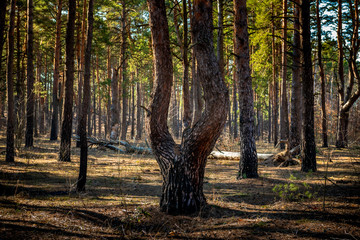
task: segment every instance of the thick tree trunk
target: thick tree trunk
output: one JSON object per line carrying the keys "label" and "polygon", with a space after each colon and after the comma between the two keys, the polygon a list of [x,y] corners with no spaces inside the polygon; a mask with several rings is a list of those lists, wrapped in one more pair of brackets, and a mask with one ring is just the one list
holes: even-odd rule
{"label": "thick tree trunk", "polygon": [[342,148],[347,147],[348,139],[348,130],[349,116],[349,112],[345,111],[344,111],[341,109],[340,109],[338,117],[337,135],[336,146],[338,148]]}
{"label": "thick tree trunk", "polygon": [[323,143],[322,146],[324,147],[328,147],[328,143],[327,138],[328,140],[327,131],[327,123],[326,102],[326,98],[325,93],[326,95],[325,84],[325,78],[324,67],[322,61],[322,46],[321,33],[321,29],[320,8],[320,0],[316,0],[316,12],[317,32],[317,38],[318,42],[317,45],[318,51],[318,62],[320,70],[321,86],[321,98],[322,126],[322,139]]}
{"label": "thick tree trunk", "polygon": [[301,141],[301,117],[302,109],[301,86],[301,59],[300,26],[299,19],[300,15],[300,11],[299,0],[294,3],[294,35],[293,57],[292,78],[291,111],[291,115],[290,138],[289,143],[291,149],[299,145]]}
{"label": "thick tree trunk", "polygon": [[240,119],[240,158],[238,178],[254,178],[258,177],[257,168],[258,165],[255,142],[254,115],[254,107],[251,75],[249,63],[250,58],[249,53],[249,42],[247,22],[246,0],[234,0],[235,19],[234,23],[235,35],[235,43],[234,50],[236,57],[235,63],[238,72],[237,75],[239,78],[239,97]]}
{"label": "thick tree trunk", "polygon": [[14,144],[15,116],[14,107],[13,82],[13,69],[14,47],[14,36],[15,16],[15,12],[16,0],[11,0],[10,7],[10,14],[9,23],[8,38],[7,61],[7,70],[6,74],[7,80],[7,95],[8,107],[7,130],[6,153],[6,162],[14,162],[14,157],[15,153]]}
{"label": "thick tree trunk", "polygon": [[81,110],[80,127],[79,125],[80,135],[80,145],[81,149],[80,156],[80,164],[79,175],[77,185],[77,191],[85,191],[86,178],[87,172],[87,164],[88,148],[87,143],[86,120],[87,117],[91,99],[90,98],[90,90],[91,56],[91,52],[93,33],[93,0],[89,0],[89,6],[87,16],[88,14],[87,33],[86,50],[85,52],[84,75],[83,98]]}
{"label": "thick tree trunk", "polygon": [[163,178],[163,191],[160,204],[161,210],[173,214],[192,213],[200,210],[205,203],[205,198],[203,192],[203,180],[206,160],[222,130],[225,123],[228,110],[228,92],[219,70],[219,66],[215,57],[212,39],[212,5],[210,0],[196,0],[194,4],[195,10],[193,26],[194,36],[194,45],[199,71],[199,77],[204,90],[204,98],[207,103],[203,115],[195,125],[184,132],[181,146],[176,145],[168,129],[167,121],[172,85],[173,72],[168,29],[165,6],[165,1],[147,0],[150,14],[150,24],[152,35],[153,52],[155,60],[155,77],[153,101],[150,107],[148,127],[152,148],[160,167]]}
{"label": "thick tree trunk", "polygon": [[60,148],[59,161],[70,162],[71,148],[72,121],[73,119],[73,93],[74,71],[74,37],[76,6],[76,1],[69,1],[69,7],[68,20],[66,32],[66,71],[65,94],[65,100],[64,105],[63,118],[61,132],[61,141]]}
{"label": "thick tree trunk", "polygon": [[33,43],[34,45],[33,36],[33,0],[27,0],[27,93],[26,116],[27,121],[26,125],[25,142],[25,147],[33,147],[34,115],[34,106],[35,102],[34,89],[34,66],[33,59],[34,61],[33,48]]}
{"label": "thick tree trunk", "polygon": [[[287,0],[283,0],[283,13],[284,17],[283,22],[282,36],[283,40],[282,45],[282,68],[281,77],[282,81],[281,88],[281,97],[280,120],[280,136],[281,140],[287,140],[289,137],[289,122],[288,113],[287,90]],[[281,149],[285,149],[285,145],[281,143],[281,145],[280,143]]]}
{"label": "thick tree trunk", "polygon": [[314,132],[314,82],[312,72],[311,50],[310,33],[310,0],[303,0],[301,7],[301,20],[302,32],[303,66],[304,66],[303,70],[302,79],[303,86],[302,91],[304,101],[303,120],[303,128],[302,151],[302,160],[301,171],[306,172],[310,171],[314,172],[317,170],[316,157],[316,146]]}

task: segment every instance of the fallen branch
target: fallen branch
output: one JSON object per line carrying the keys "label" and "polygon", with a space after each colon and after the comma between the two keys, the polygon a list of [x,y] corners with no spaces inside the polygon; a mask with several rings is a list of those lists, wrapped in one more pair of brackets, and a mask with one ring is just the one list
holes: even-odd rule
{"label": "fallen branch", "polygon": [[[111,150],[116,151],[122,153],[128,153],[147,154],[152,154],[151,148],[147,148],[134,146],[129,143],[125,141],[118,141],[112,140],[108,141],[108,140],[93,138],[94,137],[89,137],[88,136],[87,141],[90,145],[88,146],[95,145],[107,148]],[[72,137],[77,141],[80,141],[80,137],[76,135]],[[121,145],[125,147],[125,150],[121,149],[115,145]]]}

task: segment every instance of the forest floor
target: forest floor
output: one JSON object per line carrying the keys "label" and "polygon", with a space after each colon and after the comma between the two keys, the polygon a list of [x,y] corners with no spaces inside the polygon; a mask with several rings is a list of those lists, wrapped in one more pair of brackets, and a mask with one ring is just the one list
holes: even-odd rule
{"label": "forest floor", "polygon": [[[0,239],[354,239],[360,239],[360,147],[353,146],[349,149],[319,148],[317,157],[318,171],[314,173],[302,173],[299,165],[283,168],[259,166],[260,178],[237,180],[238,162],[233,160],[221,160],[209,159],[206,168],[204,190],[208,204],[200,213],[192,216],[169,216],[159,211],[159,201],[161,190],[161,176],[156,162],[152,156],[118,154],[110,150],[91,148],[89,154],[87,193],[79,194],[74,191],[78,174],[79,158],[79,149],[73,148],[72,163],[57,162],[59,142],[51,142],[43,138],[36,138],[34,147],[30,149],[21,148],[17,153],[16,162],[11,164],[5,162],[5,134],[0,135]],[[223,140],[218,143],[218,149],[236,151],[238,147],[237,143],[230,144]],[[278,152],[266,143],[258,143],[257,148],[260,153]]]}

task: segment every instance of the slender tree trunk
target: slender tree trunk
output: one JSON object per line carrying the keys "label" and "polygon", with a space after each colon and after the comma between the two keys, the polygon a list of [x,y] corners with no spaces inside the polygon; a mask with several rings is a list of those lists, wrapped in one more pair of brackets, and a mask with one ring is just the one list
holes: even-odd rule
{"label": "slender tree trunk", "polygon": [[7,61],[7,70],[6,74],[7,80],[7,95],[8,107],[7,130],[6,153],[6,162],[14,162],[14,157],[15,153],[14,146],[15,115],[14,108],[13,81],[13,69],[14,47],[14,36],[15,16],[15,12],[16,0],[11,0],[10,7],[10,14],[9,23],[8,38]]}
{"label": "slender tree trunk", "polygon": [[258,165],[255,141],[254,116],[254,109],[252,85],[251,73],[249,63],[250,59],[249,52],[249,41],[247,21],[246,0],[235,0],[234,3],[235,19],[234,23],[235,35],[235,43],[234,50],[236,57],[235,62],[238,73],[237,74],[239,81],[239,90],[240,126],[240,158],[238,178],[254,178],[258,177],[257,169]]}
{"label": "slender tree trunk", "polygon": [[[274,138],[274,146],[276,146],[278,142],[278,82],[276,72],[276,53],[275,34],[275,24],[273,19],[272,21],[272,69],[273,67],[272,76],[273,84],[274,88],[273,101],[274,101],[273,108],[274,112],[273,116],[273,120],[274,132],[273,130]],[[274,17],[274,7],[272,4],[272,14]]]}
{"label": "slender tree trunk", "polygon": [[125,0],[123,0],[122,3],[122,36],[121,58],[122,70],[122,123],[121,134],[120,138],[123,140],[126,140],[126,138],[128,127],[127,117],[128,111],[128,86],[127,65],[127,56],[126,52],[127,48],[127,30],[128,28],[127,23],[128,25],[127,18],[127,8]]}
{"label": "slender tree trunk", "polygon": [[139,140],[142,138],[142,132],[141,111],[141,107],[143,103],[142,102],[142,97],[141,88],[139,80],[138,80],[136,84],[137,88],[136,87],[137,91],[137,110],[136,115],[137,113],[136,120],[136,128],[137,132],[136,135],[136,139]]}
{"label": "slender tree trunk", "polygon": [[268,92],[269,92],[268,97],[269,98],[268,101],[268,140],[269,144],[271,142],[272,130],[272,100],[273,86],[271,81],[269,81],[269,85]]}
{"label": "slender tree trunk", "polygon": [[322,52],[321,29],[320,8],[320,0],[316,0],[316,18],[317,26],[318,54],[318,62],[320,70],[321,86],[321,102],[322,122],[322,138],[323,142],[322,146],[324,147],[328,147],[327,126],[326,102],[325,78],[324,67],[322,61]]}
{"label": "slender tree trunk", "polygon": [[[108,94],[107,92],[108,98],[106,105],[107,109],[105,110],[107,111],[105,129],[105,138],[110,135],[111,123],[111,106],[112,102],[111,93],[111,86],[107,86]],[[107,79],[108,81],[112,81],[111,72],[111,59],[110,50],[110,46],[108,46],[107,51]]]}
{"label": "slender tree trunk", "polygon": [[168,130],[167,121],[173,74],[168,28],[164,1],[148,0],[154,57],[155,61],[155,72],[154,97],[150,107],[148,127],[152,147],[161,170],[163,181],[162,195],[160,203],[161,210],[173,214],[193,213],[200,210],[206,201],[203,192],[203,182],[206,160],[222,130],[225,123],[228,110],[228,92],[221,76],[215,54],[212,39],[212,6],[210,0],[196,0],[194,4],[195,10],[193,27],[195,44],[194,43],[199,70],[199,75],[204,91],[204,98],[207,103],[202,117],[193,127],[184,131],[183,136],[184,140],[180,146],[176,145]]}
{"label": "slender tree trunk", "polygon": [[26,123],[25,143],[25,147],[33,147],[34,123],[34,106],[35,102],[34,89],[34,67],[33,60],[34,62],[33,49],[33,42],[34,44],[33,37],[33,0],[27,0],[27,96],[26,113],[27,125]]}
{"label": "slender tree trunk", "polygon": [[74,35],[76,12],[76,0],[72,1],[69,1],[69,5],[68,20],[66,32],[66,71],[65,94],[65,98],[63,116],[62,126],[61,133],[61,139],[59,160],[61,161],[70,162],[71,148],[72,121],[73,115],[73,93],[74,71]]}
{"label": "slender tree trunk", "polygon": [[[18,9],[17,13],[16,34],[17,39],[16,43],[17,47],[16,75],[16,92],[17,94],[15,98],[16,115],[16,119],[15,132],[16,143],[20,143],[23,139],[25,119],[25,75],[22,73],[24,72],[21,66],[21,62],[23,61],[24,57],[22,57],[21,43],[21,21],[20,12]],[[19,145],[14,147],[20,147]]]}
{"label": "slender tree trunk", "polygon": [[101,138],[102,134],[102,122],[101,124],[102,116],[102,106],[101,108],[102,103],[101,99],[102,99],[100,80],[99,69],[99,57],[97,54],[96,59],[96,76],[98,88],[98,137]]}
{"label": "slender tree trunk", "polygon": [[79,125],[80,133],[80,144],[81,148],[80,157],[80,167],[78,180],[77,185],[77,191],[85,191],[86,178],[87,172],[87,163],[88,149],[87,142],[86,121],[86,117],[87,117],[91,99],[90,96],[90,92],[91,58],[91,52],[93,33],[93,0],[89,0],[88,16],[87,31],[86,51],[85,52],[84,75],[83,98],[81,110],[80,127]]}
{"label": "slender tree trunk", "polygon": [[[284,17],[283,22],[282,36],[283,40],[282,47],[282,73],[281,79],[282,77],[281,94],[281,98],[280,119],[280,138],[283,140],[287,140],[289,137],[289,129],[288,112],[287,91],[287,0],[283,0],[283,13]],[[285,145],[281,143],[281,149],[285,149]]]}
{"label": "slender tree trunk", "polygon": [[303,67],[302,82],[303,86],[302,91],[304,101],[303,120],[303,128],[302,151],[302,160],[301,169],[303,172],[307,172],[311,171],[314,172],[317,170],[316,157],[316,146],[314,132],[314,82],[312,72],[311,50],[310,33],[310,0],[303,0],[301,7],[301,16],[302,36],[303,62]]}
{"label": "slender tree trunk", "polygon": [[237,85],[239,84],[238,81],[237,71],[235,70],[233,74],[234,75],[233,84],[233,120],[233,138],[236,139],[238,138],[238,108],[237,91]]}
{"label": "slender tree trunk", "polygon": [[58,110],[59,102],[58,92],[59,80],[60,55],[61,51],[61,43],[60,39],[61,35],[61,20],[62,4],[62,0],[58,0],[58,10],[56,20],[56,27],[55,46],[54,67],[54,72],[53,93],[53,101],[52,105],[53,107],[52,116],[51,129],[50,140],[57,140],[58,136],[59,116]]}
{"label": "slender tree trunk", "polygon": [[131,85],[132,98],[131,121],[131,139],[133,139],[135,135],[135,89],[134,85],[135,87],[134,79],[132,79],[132,87]]}
{"label": "slender tree trunk", "polygon": [[[6,24],[6,17],[7,5],[8,1],[1,1],[0,4],[0,73],[2,73],[3,54],[3,50],[4,44],[6,40],[6,34],[5,30]],[[3,86],[2,84],[4,84],[6,80],[1,82],[1,86]],[[4,100],[3,99],[2,95],[0,101]],[[2,117],[1,113],[0,115],[0,119]],[[0,122],[0,128],[2,127]],[[14,24],[15,26],[15,23]],[[5,104],[5,101],[4,102]]]}
{"label": "slender tree trunk", "polygon": [[299,19],[300,15],[300,11],[299,0],[294,3],[294,34],[293,59],[292,76],[292,80],[291,111],[291,116],[290,139],[290,149],[291,149],[301,144],[301,115],[302,109],[301,86],[301,57],[300,26]]}
{"label": "slender tree trunk", "polygon": [[189,70],[188,49],[188,25],[186,20],[188,19],[187,5],[187,1],[186,0],[182,0],[183,6],[183,17],[184,21],[183,28],[184,26],[183,37],[183,64],[184,68],[183,73],[183,112],[183,119],[184,127],[185,129],[189,127],[190,127],[191,121],[191,113],[190,102],[189,81]]}

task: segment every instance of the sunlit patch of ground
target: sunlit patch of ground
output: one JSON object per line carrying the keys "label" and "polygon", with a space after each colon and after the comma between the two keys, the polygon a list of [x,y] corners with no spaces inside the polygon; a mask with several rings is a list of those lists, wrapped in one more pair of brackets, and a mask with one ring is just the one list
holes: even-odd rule
{"label": "sunlit patch of ground", "polygon": [[[57,162],[59,142],[49,142],[46,138],[36,139],[34,149],[20,149],[14,164],[4,163],[5,144],[3,135],[0,141],[0,226],[0,239],[76,239],[80,238],[97,239],[166,239],[170,238],[193,239],[348,239],[360,239],[360,178],[360,148],[354,147],[349,150],[319,149],[318,160],[318,171],[314,173],[301,173],[299,165],[283,168],[258,166],[260,178],[237,180],[238,161],[208,159],[203,187],[209,205],[198,214],[193,216],[170,216],[158,211],[158,205],[161,192],[161,176],[156,162],[152,156],[117,154],[109,150],[90,149],[86,193],[79,194],[74,191],[78,175],[79,159],[79,149],[73,148],[72,163]],[[219,141],[218,148],[225,151],[236,151],[239,147],[236,141],[232,143],[225,138]],[[258,152],[265,153],[278,152],[270,144],[260,141],[257,145]]]}

